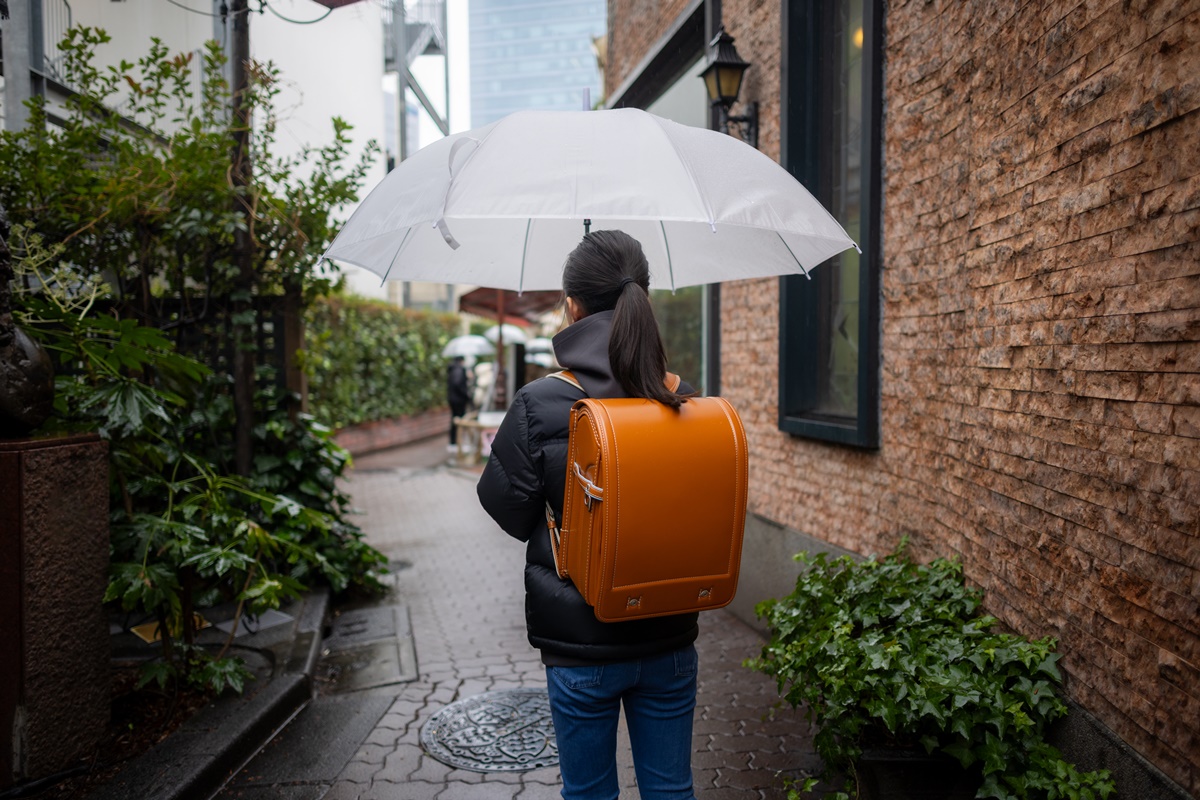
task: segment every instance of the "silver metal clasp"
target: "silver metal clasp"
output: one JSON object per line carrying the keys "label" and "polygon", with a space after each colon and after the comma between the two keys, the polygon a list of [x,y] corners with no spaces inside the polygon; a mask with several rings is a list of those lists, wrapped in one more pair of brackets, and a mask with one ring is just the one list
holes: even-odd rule
{"label": "silver metal clasp", "polygon": [[576,477],[584,491],[585,495],[584,501],[586,509],[591,512],[593,502],[599,501],[603,501],[603,488],[594,483],[583,471],[577,461],[572,463]]}

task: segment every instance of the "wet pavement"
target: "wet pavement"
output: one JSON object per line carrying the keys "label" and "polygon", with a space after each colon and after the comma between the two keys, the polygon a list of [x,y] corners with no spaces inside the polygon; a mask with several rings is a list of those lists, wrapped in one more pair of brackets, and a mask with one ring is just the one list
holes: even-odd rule
{"label": "wet pavement", "polygon": [[[391,591],[384,599],[336,608],[317,671],[319,695],[223,789],[219,799],[296,798],[300,800],[486,800],[497,798],[552,800],[561,788],[557,767],[482,771],[449,765],[425,752],[421,733],[431,719],[455,703],[491,693],[503,703],[529,695],[508,690],[544,689],[546,678],[537,653],[526,641],[523,613],[524,546],[504,534],[479,507],[474,491],[479,470],[454,467],[441,438],[357,459],[347,484],[370,542],[392,559]],[[701,614],[699,695],[695,721],[693,766],[697,800],[780,799],[786,797],[783,778],[819,769],[807,723],[790,708],[777,709],[774,682],[740,665],[762,647],[759,634],[724,610]],[[621,800],[639,798],[624,728],[618,751]],[[520,747],[538,750],[538,728],[523,731]],[[493,727],[510,738],[515,728],[501,720]]]}

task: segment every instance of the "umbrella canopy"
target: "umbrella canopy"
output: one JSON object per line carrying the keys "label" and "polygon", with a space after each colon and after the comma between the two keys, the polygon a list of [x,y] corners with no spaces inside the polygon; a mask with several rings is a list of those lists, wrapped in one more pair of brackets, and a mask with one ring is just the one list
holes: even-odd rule
{"label": "umbrella canopy", "polygon": [[560,289],[563,261],[584,234],[584,220],[590,220],[591,230],[620,228],[641,242],[650,263],[652,288],[668,288],[802,272],[855,245],[835,219],[781,166],[738,139],[718,132],[681,125],[632,108],[602,111],[518,111],[488,126],[440,139],[399,164],[362,202],[325,253],[326,258],[363,267],[386,279],[449,282],[523,291]]}
{"label": "umbrella canopy", "polygon": [[553,353],[553,344],[552,339],[545,337],[537,337],[526,342],[526,351],[538,353]]}
{"label": "umbrella canopy", "polygon": [[442,353],[443,357],[452,358],[458,356],[468,357],[486,355],[494,352],[495,348],[491,341],[480,335],[464,335],[450,339],[443,348]]}
{"label": "umbrella canopy", "polygon": [[503,344],[525,344],[528,338],[522,329],[512,324],[505,324],[502,326],[493,326],[485,331],[483,335],[487,341],[494,343],[499,342],[502,337]]}

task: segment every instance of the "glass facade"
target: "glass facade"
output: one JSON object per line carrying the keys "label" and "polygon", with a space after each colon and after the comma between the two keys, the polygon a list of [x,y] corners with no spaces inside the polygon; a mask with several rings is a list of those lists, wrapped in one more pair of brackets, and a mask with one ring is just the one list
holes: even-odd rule
{"label": "glass facade", "polygon": [[601,79],[592,41],[606,35],[607,8],[605,0],[470,0],[471,127],[477,127],[491,123],[515,111],[531,109],[582,110],[586,91],[592,105],[601,99]]}

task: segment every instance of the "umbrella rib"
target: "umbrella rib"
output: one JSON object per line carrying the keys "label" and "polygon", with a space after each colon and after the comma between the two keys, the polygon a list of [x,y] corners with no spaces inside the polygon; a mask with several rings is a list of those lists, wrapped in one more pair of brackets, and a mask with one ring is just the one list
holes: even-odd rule
{"label": "umbrella rib", "polygon": [[665,226],[662,220],[660,220],[660,230],[662,234],[664,249],[666,254],[672,294],[676,291],[673,271],[673,263],[671,257],[668,239],[665,230]]}
{"label": "umbrella rib", "polygon": [[523,285],[526,263],[526,259],[531,231],[532,217],[527,219],[527,225],[522,254],[520,274],[518,284],[518,295],[523,294]]}
{"label": "umbrella rib", "polygon": [[413,231],[415,226],[410,226],[406,231],[405,235],[389,263],[388,267],[381,279],[381,287],[385,284],[395,263],[410,237]]}
{"label": "umbrella rib", "polygon": [[786,241],[777,230],[776,234],[787,250],[799,267],[802,273],[807,278],[811,280],[811,276],[808,270],[807,270],[796,256]]}
{"label": "umbrella rib", "polygon": [[693,188],[704,207],[711,230],[715,233],[715,217],[708,199],[701,190],[691,165],[677,146],[661,119],[650,113],[649,117],[656,123],[687,173]]}

